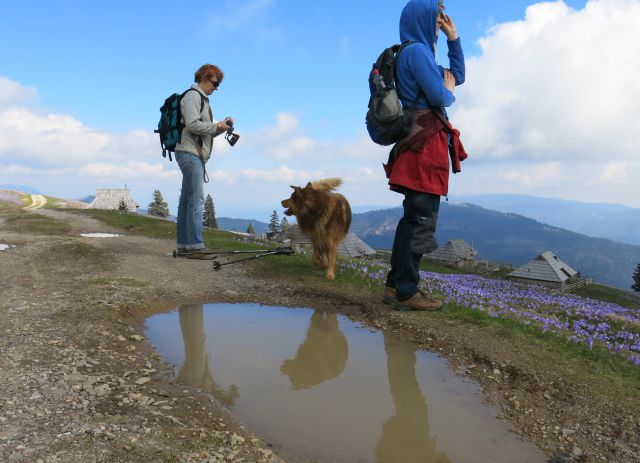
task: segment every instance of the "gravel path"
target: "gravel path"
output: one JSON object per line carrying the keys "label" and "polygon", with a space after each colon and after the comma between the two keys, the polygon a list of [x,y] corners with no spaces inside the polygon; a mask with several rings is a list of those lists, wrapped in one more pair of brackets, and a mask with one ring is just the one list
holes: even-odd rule
{"label": "gravel path", "polygon": [[0,254],[0,352],[0,462],[232,462],[281,462],[269,446],[235,423],[223,406],[201,391],[171,381],[170,372],[144,340],[141,323],[151,300],[155,310],[163,310],[189,299],[234,301],[242,291],[253,290],[261,283],[245,279],[241,267],[225,269],[224,278],[216,279],[207,262],[176,260],[165,255],[171,248],[171,242],[132,236],[100,240],[79,237],[80,232],[114,232],[92,219],[41,209],[40,214],[70,223],[70,230],[63,235],[31,235],[0,228],[0,241],[13,246]]}

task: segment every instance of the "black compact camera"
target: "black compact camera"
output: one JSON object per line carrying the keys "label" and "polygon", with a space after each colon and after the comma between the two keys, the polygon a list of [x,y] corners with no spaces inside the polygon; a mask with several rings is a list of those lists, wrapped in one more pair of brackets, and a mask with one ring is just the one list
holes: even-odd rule
{"label": "black compact camera", "polygon": [[232,147],[235,145],[240,137],[238,134],[234,133],[233,121],[230,120],[226,122],[229,127],[230,128],[226,131],[225,138]]}

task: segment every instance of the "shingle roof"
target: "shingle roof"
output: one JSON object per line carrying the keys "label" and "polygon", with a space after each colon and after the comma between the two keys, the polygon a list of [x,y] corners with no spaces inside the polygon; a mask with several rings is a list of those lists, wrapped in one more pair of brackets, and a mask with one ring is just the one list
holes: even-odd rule
{"label": "shingle roof", "polygon": [[463,240],[451,240],[425,256],[428,259],[442,262],[455,263],[462,261],[474,261],[477,254],[477,251]]}
{"label": "shingle roof", "polygon": [[[340,244],[338,248],[339,255],[351,257],[360,257],[368,255],[375,255],[376,251],[359,238],[355,233],[349,232]],[[310,239],[301,231],[297,224],[291,224],[286,226],[280,235],[280,240],[283,241],[289,239],[292,244],[302,244],[306,245],[311,243]]]}
{"label": "shingle roof", "polygon": [[563,283],[571,277],[577,275],[578,272],[565,263],[550,251],[546,251],[528,263],[516,269],[507,276],[541,281],[556,282]]}
{"label": "shingle roof", "polygon": [[359,238],[355,233],[349,232],[340,244],[338,248],[339,255],[342,255],[352,257],[361,257],[369,255],[375,255],[376,251]]}
{"label": "shingle roof", "polygon": [[125,203],[129,211],[134,212],[139,206],[130,196],[128,189],[97,189],[95,198],[88,208],[101,209],[117,210],[122,199]]}

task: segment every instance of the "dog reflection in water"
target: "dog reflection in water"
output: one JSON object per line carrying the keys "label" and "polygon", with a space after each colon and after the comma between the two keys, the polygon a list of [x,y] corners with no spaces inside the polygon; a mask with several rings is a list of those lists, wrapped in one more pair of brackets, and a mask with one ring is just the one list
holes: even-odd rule
{"label": "dog reflection in water", "polygon": [[339,323],[336,313],[316,310],[311,318],[304,342],[298,348],[295,358],[285,360],[282,365],[280,371],[288,376],[294,390],[310,389],[324,382],[338,377],[344,370],[348,356],[348,346],[346,337],[340,330]]}
{"label": "dog reflection in water", "polygon": [[335,280],[335,267],[338,254],[338,246],[349,231],[351,220],[351,209],[349,203],[343,195],[334,192],[342,183],[341,178],[329,178],[310,182],[303,188],[298,186],[290,186],[294,190],[290,197],[281,202],[287,216],[295,216],[301,231],[308,236],[312,243],[314,264],[319,268],[326,269],[326,279]]}

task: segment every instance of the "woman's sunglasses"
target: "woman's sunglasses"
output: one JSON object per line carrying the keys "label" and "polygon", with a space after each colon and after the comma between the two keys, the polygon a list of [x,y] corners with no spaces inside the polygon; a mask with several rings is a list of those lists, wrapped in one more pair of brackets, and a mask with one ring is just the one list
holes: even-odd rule
{"label": "woman's sunglasses", "polygon": [[220,82],[209,79],[210,83],[215,87],[213,88],[218,88],[220,84]]}

